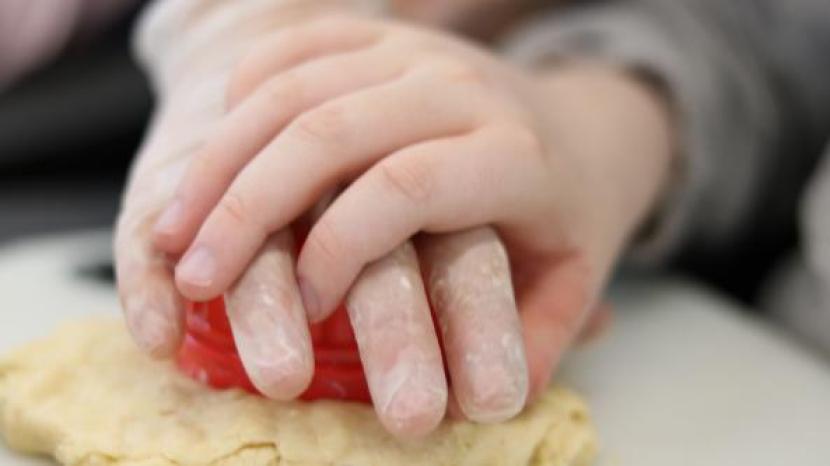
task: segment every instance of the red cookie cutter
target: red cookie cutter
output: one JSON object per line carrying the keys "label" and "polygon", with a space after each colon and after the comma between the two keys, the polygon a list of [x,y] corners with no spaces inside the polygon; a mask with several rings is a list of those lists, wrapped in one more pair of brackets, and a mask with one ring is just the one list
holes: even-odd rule
{"label": "red cookie cutter", "polygon": [[[186,374],[217,389],[241,388],[253,393],[259,393],[246,374],[235,345],[230,325],[226,315],[224,301],[222,297],[206,303],[187,303],[185,337],[177,358],[178,367]],[[315,371],[310,385],[300,398],[304,400],[333,399],[370,403],[370,394],[347,312],[342,305],[333,315],[322,323],[311,325],[311,333],[315,362]]]}

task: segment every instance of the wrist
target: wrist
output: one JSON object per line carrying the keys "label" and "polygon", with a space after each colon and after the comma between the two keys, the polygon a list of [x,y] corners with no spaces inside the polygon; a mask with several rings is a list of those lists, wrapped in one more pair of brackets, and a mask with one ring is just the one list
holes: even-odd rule
{"label": "wrist", "polygon": [[636,71],[615,68],[607,69],[609,92],[617,97],[614,101],[617,105],[616,110],[611,110],[612,116],[617,118],[621,127],[628,133],[626,148],[626,153],[622,154],[620,196],[630,192],[631,222],[628,232],[631,237],[646,224],[665,196],[677,151],[676,131],[672,108],[667,94],[657,81]]}
{"label": "wrist", "polygon": [[603,214],[597,217],[604,219],[600,227],[619,232],[615,247],[620,248],[647,220],[659,204],[668,183],[675,152],[675,136],[671,106],[658,85],[634,72],[598,63],[569,63],[545,70],[540,76],[544,96],[545,110],[549,122],[555,122],[559,136],[566,139],[575,138],[568,141],[568,150],[576,150],[588,179],[588,197],[598,204],[594,208]]}

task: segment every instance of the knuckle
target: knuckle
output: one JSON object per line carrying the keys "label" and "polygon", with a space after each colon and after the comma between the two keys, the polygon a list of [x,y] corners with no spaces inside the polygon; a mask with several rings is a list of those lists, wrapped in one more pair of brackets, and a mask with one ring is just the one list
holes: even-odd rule
{"label": "knuckle", "polygon": [[225,108],[230,109],[236,106],[250,91],[251,83],[253,80],[253,75],[250,70],[250,66],[240,67],[235,68],[231,75],[225,96]]}
{"label": "knuckle", "polygon": [[544,143],[538,133],[531,128],[524,124],[515,122],[509,122],[496,125],[496,134],[505,145],[510,148],[510,153],[521,155],[532,158],[538,158],[544,156],[545,150]]}
{"label": "knuckle", "polygon": [[336,264],[342,260],[344,251],[343,242],[338,232],[330,220],[322,217],[315,226],[313,232],[307,237],[307,243],[324,258],[324,260],[331,264]]}
{"label": "knuckle", "polygon": [[252,88],[255,82],[260,79],[266,64],[273,54],[274,45],[270,42],[264,42],[253,46],[234,67],[230,77],[226,98],[226,107],[230,108],[240,101],[253,90]]}
{"label": "knuckle", "polygon": [[420,63],[424,60],[432,56],[432,53],[417,36],[399,31],[394,32],[396,33],[389,34],[382,37],[378,44],[393,53],[397,53],[402,58],[404,58],[414,65]]}
{"label": "knuckle", "polygon": [[248,63],[254,65],[264,62],[272,61],[274,58],[281,59],[289,58],[296,55],[297,51],[302,48],[305,28],[302,24],[293,24],[284,26],[279,30],[265,37],[253,45],[246,56]]}
{"label": "knuckle", "polygon": [[333,13],[314,19],[305,24],[306,26],[312,29],[326,31],[334,31],[348,29],[353,29],[366,27],[367,25],[366,21],[350,15],[342,13]]}
{"label": "knuckle", "polygon": [[252,223],[256,216],[252,214],[249,203],[242,195],[232,192],[228,192],[222,198],[218,206],[219,212],[226,218],[239,225],[248,225]]}
{"label": "knuckle", "polygon": [[485,78],[483,73],[479,68],[452,58],[446,57],[433,57],[427,67],[432,73],[444,80],[460,83],[483,83]]}
{"label": "knuckle", "polygon": [[276,108],[296,108],[295,103],[303,99],[303,92],[304,86],[296,71],[290,70],[265,84],[263,91],[266,99]]}
{"label": "knuckle", "polygon": [[511,141],[518,149],[526,153],[534,155],[539,155],[544,151],[543,146],[543,142],[537,133],[524,125],[515,125],[511,130]]}
{"label": "knuckle", "polygon": [[229,107],[252,92],[255,84],[266,77],[267,70],[271,69],[278,70],[295,60],[303,46],[302,31],[302,26],[286,26],[285,28],[267,37],[251,46],[233,68],[230,79],[226,99]]}
{"label": "knuckle", "polygon": [[216,145],[213,141],[208,141],[203,149],[195,153],[188,162],[188,166],[183,181],[188,186],[198,186],[202,185],[202,181],[213,178],[217,170]]}
{"label": "knuckle", "polygon": [[431,194],[434,182],[434,176],[432,166],[424,159],[418,159],[398,160],[391,158],[380,163],[378,167],[380,181],[383,190],[397,193],[412,203],[420,204],[426,202]]}
{"label": "knuckle", "polygon": [[290,136],[305,142],[329,147],[345,143],[349,138],[349,130],[346,113],[340,105],[327,105],[297,118],[287,131]]}

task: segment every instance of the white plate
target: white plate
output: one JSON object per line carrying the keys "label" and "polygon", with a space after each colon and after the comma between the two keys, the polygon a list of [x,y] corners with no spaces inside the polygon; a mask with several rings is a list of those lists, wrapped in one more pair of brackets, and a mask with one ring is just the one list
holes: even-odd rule
{"label": "white plate", "polygon": [[[614,295],[618,316],[610,336],[568,357],[561,378],[587,396],[600,431],[603,452],[598,466],[693,466],[774,465],[827,466],[830,462],[830,370],[828,366],[724,299],[697,286],[677,280],[639,281],[622,284]],[[117,302],[112,288],[86,279],[76,273],[109,259],[109,234],[103,232],[16,243],[0,250],[0,291],[5,309],[0,314],[0,352],[48,332],[61,321],[92,313],[117,313]],[[19,458],[0,446],[0,465],[45,464]]]}

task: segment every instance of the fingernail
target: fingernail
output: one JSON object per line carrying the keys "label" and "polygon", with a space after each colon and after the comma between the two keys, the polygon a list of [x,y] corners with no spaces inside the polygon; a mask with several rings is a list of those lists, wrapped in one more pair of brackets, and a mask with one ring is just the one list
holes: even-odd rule
{"label": "fingernail", "polygon": [[299,287],[305,310],[308,317],[311,322],[316,322],[320,317],[321,310],[318,296],[312,285],[305,278],[301,277],[298,280]]}
{"label": "fingernail", "polygon": [[417,382],[407,377],[405,380],[385,386],[378,387],[381,391],[378,408],[383,415],[383,422],[394,434],[417,438],[433,430],[443,417],[446,411],[447,394],[446,390],[439,390],[428,385],[424,385],[424,381]]}
{"label": "fingernail", "polygon": [[192,285],[200,287],[206,287],[211,285],[215,277],[216,267],[216,261],[213,253],[206,246],[199,246],[194,250],[187,254],[178,267],[176,271],[179,279]]}
{"label": "fingernail", "polygon": [[161,234],[173,234],[180,226],[183,215],[183,207],[181,201],[177,199],[164,210],[157,220],[154,226],[154,232]]}
{"label": "fingernail", "polygon": [[515,333],[511,332],[505,333],[495,345],[490,344],[488,349],[496,349],[495,353],[489,352],[484,348],[469,352],[463,357],[464,371],[466,375],[466,384],[460,394],[465,395],[458,399],[463,412],[471,420],[482,423],[502,422],[515,416],[524,407],[528,390],[528,372],[523,340],[517,328]]}

